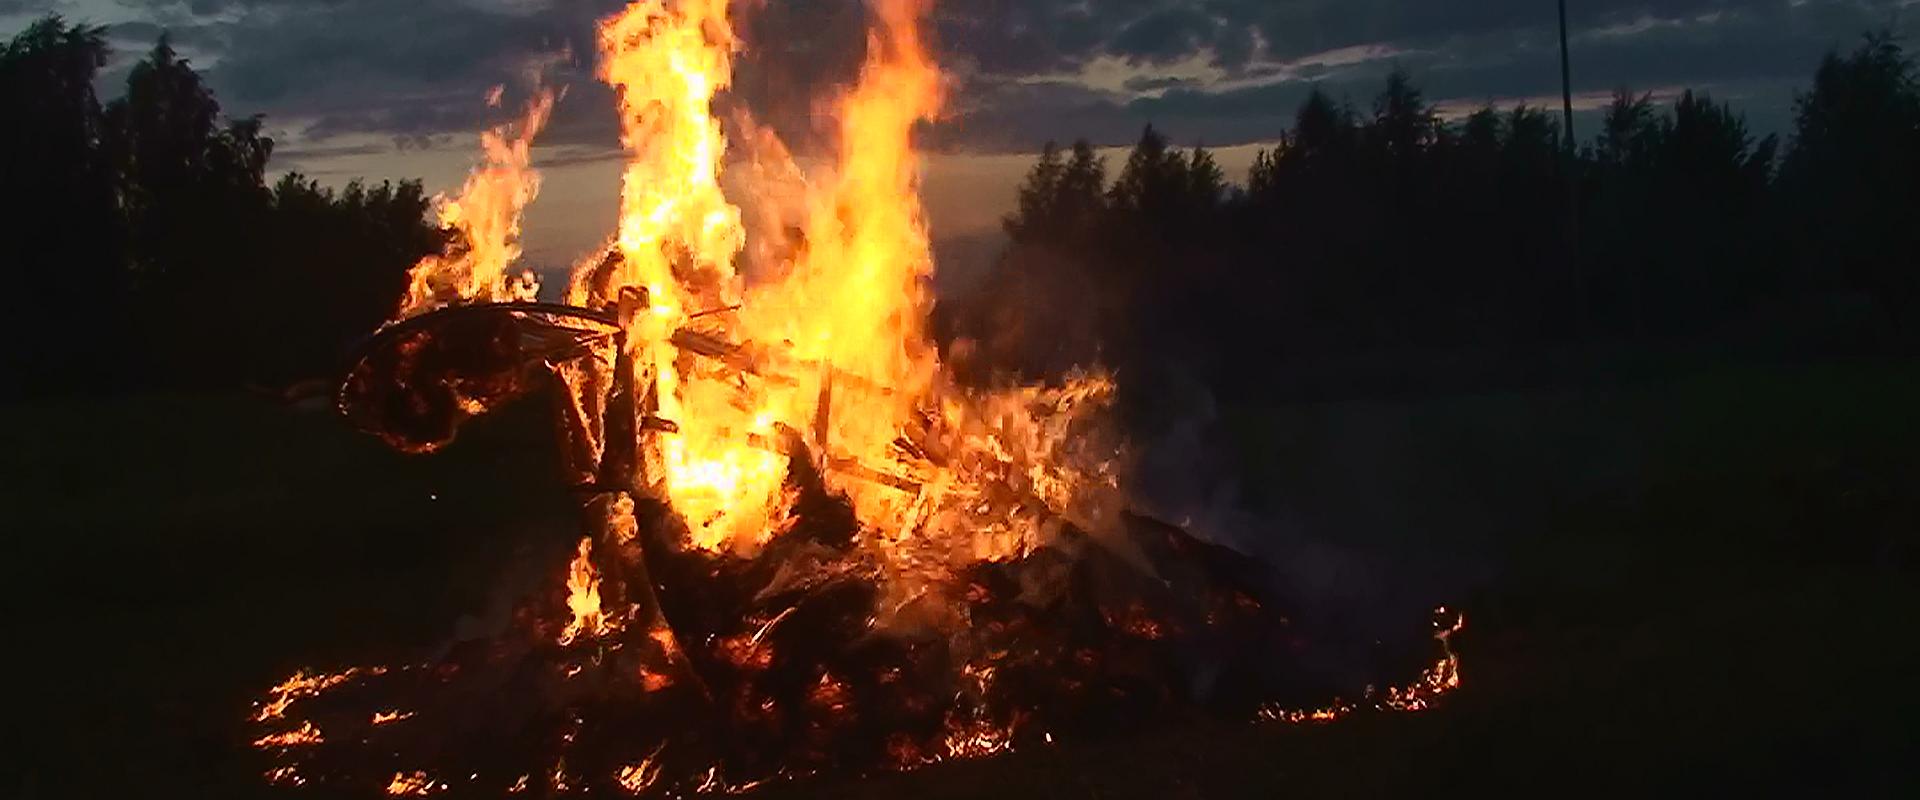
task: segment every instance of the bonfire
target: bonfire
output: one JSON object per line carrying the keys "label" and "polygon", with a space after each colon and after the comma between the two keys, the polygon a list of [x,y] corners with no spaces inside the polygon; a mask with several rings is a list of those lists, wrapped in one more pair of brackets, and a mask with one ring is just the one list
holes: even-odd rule
{"label": "bonfire", "polygon": [[983,756],[1195,711],[1286,722],[1324,720],[1362,709],[1421,710],[1460,682],[1449,642],[1460,617],[1436,614],[1437,661],[1407,685],[1303,703],[1299,636],[1280,612],[1269,571],[1253,559],[1126,510],[1126,445],[1109,421],[1114,379],[1091,367],[1049,386],[964,387],[952,376],[926,328],[933,265],[918,190],[913,128],[938,117],[946,82],[922,36],[927,0],[878,0],[858,80],[834,101],[839,150],[831,168],[803,171],[765,130],[751,154],[754,175],[806,176],[780,213],[805,224],[769,233],[771,263],[745,270],[746,216],[721,188],[729,148],[713,100],[730,82],[737,47],[728,0],[639,0],[600,25],[601,77],[618,91],[627,157],[619,230],[575,268],[562,303],[537,303],[538,281],[515,268],[521,213],[539,194],[530,148],[553,107],[542,91],[519,119],[483,134],[484,160],[457,196],[440,202],[441,221],[459,234],[449,251],[420,262],[396,319],[362,346],[339,394],[345,416],[400,450],[429,453],[453,440],[462,422],[536,391],[553,398],[568,473],[579,490],[585,529],[542,592],[524,599],[507,630],[469,639],[418,663],[301,672],[273,687],[251,712],[266,780],[276,785],[395,795],[605,792],[662,795],[734,790],[825,772],[856,773]]}

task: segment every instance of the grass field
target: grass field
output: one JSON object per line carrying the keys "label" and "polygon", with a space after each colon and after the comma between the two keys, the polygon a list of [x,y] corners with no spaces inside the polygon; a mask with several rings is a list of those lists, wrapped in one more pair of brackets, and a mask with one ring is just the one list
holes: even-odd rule
{"label": "grass field", "polygon": [[[1920,607],[1920,364],[1868,362],[1713,370],[1618,388],[1285,406],[1234,411],[1238,460],[1258,503],[1339,549],[1398,565],[1392,573],[1469,610],[1464,689],[1437,711],[1308,727],[1225,726],[1202,721],[866,781],[775,787],[768,796],[1122,798],[1728,793],[1909,797],[1920,783],[1920,701],[1911,689],[1920,654],[1911,626]],[[441,640],[507,576],[564,560],[576,512],[556,478],[541,407],[486,420],[446,454],[399,457],[324,414],[299,414],[252,398],[165,396],[0,407],[0,493],[6,507],[6,586],[14,597],[15,737],[0,792],[9,797],[219,797],[255,795],[238,723],[257,690],[298,665],[380,661]]]}

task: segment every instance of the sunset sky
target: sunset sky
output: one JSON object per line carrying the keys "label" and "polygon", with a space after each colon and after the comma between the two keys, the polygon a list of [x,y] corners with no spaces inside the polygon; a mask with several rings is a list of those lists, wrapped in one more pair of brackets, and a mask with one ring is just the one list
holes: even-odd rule
{"label": "sunset sky", "polygon": [[[1283,132],[1300,98],[1315,84],[1364,108],[1393,65],[1407,67],[1445,112],[1459,115],[1486,102],[1557,104],[1558,70],[1552,0],[944,0],[936,5],[937,37],[954,84],[948,119],[927,133],[926,198],[936,237],[960,253],[988,248],[1018,180],[1041,141],[1085,137],[1107,146],[1128,143],[1150,121],[1181,143],[1217,147],[1231,178],[1239,179],[1256,148]],[[229,114],[263,113],[279,145],[272,165],[338,184],[352,178],[420,177],[435,191],[456,185],[474,156],[474,132],[490,119],[482,97],[496,83],[523,90],[536,71],[569,90],[539,151],[548,180],[528,222],[528,256],[537,266],[559,268],[611,230],[618,190],[617,124],[610,93],[593,79],[592,23],[622,4],[609,0],[0,0],[0,30],[15,31],[44,12],[107,26],[118,55],[104,78],[103,94],[114,95],[128,65],[164,31],[209,79]],[[1616,87],[1667,95],[1683,85],[1703,89],[1743,110],[1758,133],[1781,131],[1790,119],[1793,91],[1803,87],[1824,50],[1852,46],[1867,29],[1919,30],[1920,0],[1571,0],[1577,105],[1592,110]],[[861,53],[865,15],[859,0],[743,0],[739,14],[745,46],[731,103],[748,107],[803,151],[822,147],[816,99],[849,78]]]}

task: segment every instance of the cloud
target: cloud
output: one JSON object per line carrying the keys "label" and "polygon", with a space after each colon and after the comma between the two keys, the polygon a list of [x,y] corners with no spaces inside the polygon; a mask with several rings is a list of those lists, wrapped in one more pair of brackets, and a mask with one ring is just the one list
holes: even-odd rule
{"label": "cloud", "polygon": [[1189,77],[1171,76],[1154,76],[1142,75],[1128,78],[1123,85],[1126,90],[1139,93],[1162,92],[1169,89],[1182,88],[1200,88],[1203,82],[1198,79]]}
{"label": "cloud", "polygon": [[1165,63],[1178,60],[1205,46],[1211,46],[1218,36],[1225,21],[1192,7],[1177,7],[1161,10],[1135,21],[1124,28],[1105,46],[1108,50],[1150,63]]}
{"label": "cloud", "polygon": [[[583,85],[592,83],[590,61],[556,62],[556,53],[590,52],[594,19],[620,4],[614,0],[178,0],[168,2],[117,1],[125,11],[138,10],[142,18],[112,26],[115,46],[138,53],[165,31],[207,77],[229,114],[266,113],[277,127],[318,143],[346,135],[373,134],[410,144],[430,143],[442,134],[472,132],[493,117],[482,98],[491,86],[504,83],[525,90],[535,69],[547,72],[550,80]],[[577,119],[555,127],[574,132],[584,128]]]}
{"label": "cloud", "polygon": [[[1524,0],[939,0],[933,35],[958,86],[949,118],[926,135],[939,148],[1024,151],[1047,139],[1086,136],[1105,143],[1129,142],[1146,122],[1156,122],[1183,140],[1224,144],[1271,139],[1286,127],[1299,100],[1314,84],[1363,106],[1395,64],[1409,68],[1431,98],[1454,104],[1550,96],[1558,92],[1554,4]],[[206,70],[224,105],[235,114],[264,112],[311,150],[337,138],[371,136],[410,146],[432,146],[449,134],[467,134],[494,118],[481,100],[488,87],[504,82],[524,90],[530,64],[570,87],[544,141],[588,153],[603,152],[618,139],[612,93],[593,78],[594,23],[624,4],[618,0],[66,0],[59,7],[112,21],[115,44],[139,50],[164,28]],[[1624,87],[1706,86],[1762,118],[1783,119],[1794,87],[1805,82],[1822,52],[1896,20],[1915,31],[1907,0],[1584,0],[1572,4],[1576,90],[1589,94]],[[868,16],[862,0],[737,0],[743,50],[726,107],[748,109],[805,151],[830,136],[818,103],[858,71]],[[49,7],[53,0],[0,0],[0,14]]]}
{"label": "cloud", "polygon": [[38,14],[53,10],[58,4],[58,0],[0,0],[0,16]]}
{"label": "cloud", "polygon": [[[1184,17],[1141,16],[1142,21],[1161,20],[1161,35],[1117,38],[1107,47],[1141,63],[1138,76],[1110,81],[1119,88],[1091,95],[1077,90],[1066,76],[1052,82],[984,82],[945,145],[1029,150],[1045,139],[1083,136],[1108,144],[1130,141],[1150,121],[1181,140],[1223,144],[1271,139],[1286,128],[1300,99],[1315,85],[1365,110],[1387,72],[1398,65],[1411,71],[1430,99],[1461,104],[1559,96],[1559,53],[1552,20],[1536,12],[1552,4],[1501,1],[1438,4],[1372,0],[1353,2],[1257,2],[1209,4],[1222,18],[1264,29],[1259,57],[1239,65],[1215,65],[1209,78],[1167,77],[1164,65],[1181,56],[1210,56],[1205,32],[1233,30],[1232,24],[1209,27]],[[1756,131],[1777,132],[1788,122],[1792,94],[1808,81],[1823,52],[1856,44],[1861,34],[1895,20],[1900,1],[1717,2],[1682,0],[1657,4],[1605,0],[1581,4],[1573,53],[1575,92],[1600,95],[1617,88],[1649,90],[1680,86],[1703,87],[1749,114]]]}
{"label": "cloud", "polygon": [[275,147],[274,158],[288,162],[299,163],[337,158],[344,156],[353,156],[376,155],[390,151],[385,145],[373,143],[350,144],[284,148]]}

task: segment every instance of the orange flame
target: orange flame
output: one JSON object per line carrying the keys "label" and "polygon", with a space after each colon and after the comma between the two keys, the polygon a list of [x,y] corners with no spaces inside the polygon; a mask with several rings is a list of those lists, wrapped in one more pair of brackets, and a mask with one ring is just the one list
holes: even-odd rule
{"label": "orange flame", "polygon": [[379,726],[408,719],[414,716],[414,712],[403,712],[397,711],[392,711],[376,712],[371,719],[371,724],[375,726]]}
{"label": "orange flame", "polygon": [[629,152],[615,250],[618,262],[609,269],[584,268],[576,273],[568,301],[578,304],[604,306],[617,301],[624,290],[642,292],[648,306],[629,332],[638,372],[657,387],[657,414],[675,421],[680,430],[650,454],[668,497],[694,528],[698,545],[717,548],[724,537],[703,532],[762,526],[786,469],[783,456],[746,445],[748,435],[771,436],[771,416],[760,426],[742,425],[756,416],[737,412],[728,386],[694,376],[667,344],[694,313],[738,304],[740,285],[734,264],[746,238],[739,211],[722,193],[719,175],[728,146],[712,108],[714,94],[731,83],[732,54],[737,45],[728,16],[729,0],[642,0],[601,24],[602,77],[619,91],[624,143]]}
{"label": "orange flame", "polygon": [[[425,256],[411,271],[408,291],[396,316],[397,320],[421,314],[445,303],[480,300],[532,300],[539,290],[538,280],[529,270],[510,277],[506,271],[521,256],[520,236],[523,211],[538,195],[541,174],[532,167],[531,144],[550,117],[555,98],[552,92],[541,88],[518,121],[501,124],[481,134],[483,160],[469,175],[457,197],[436,196],[436,214],[442,227],[454,229],[459,237],[450,253]],[[498,106],[502,90],[497,86],[489,96],[489,105]]]}
{"label": "orange flame", "polygon": [[[952,560],[1006,558],[1034,544],[1046,519],[1061,516],[1095,526],[1104,515],[1087,491],[1112,486],[1110,459],[1083,459],[1062,444],[1081,410],[1104,404],[1112,384],[1092,375],[1063,390],[1024,389],[984,395],[960,391],[943,368],[925,326],[933,268],[912,130],[940,113],[944,79],[920,32],[928,0],[878,0],[858,84],[837,100],[838,163],[805,185],[803,241],[788,259],[751,284],[736,267],[745,240],[741,211],[723,194],[719,177],[728,147],[713,111],[714,92],[728,85],[735,47],[727,0],[639,0],[602,24],[603,77],[619,90],[629,159],[618,235],[609,251],[576,269],[568,301],[603,308],[644,297],[627,326],[637,385],[652,388],[650,413],[673,422],[674,431],[651,437],[644,476],[688,524],[692,546],[747,554],[786,528],[795,494],[783,490],[795,441],[802,442],[832,489],[850,499],[868,542],[886,551],[900,576]],[[754,164],[747,178],[788,183],[803,171],[791,164]],[[757,130],[754,155],[784,161],[787,151],[767,130]],[[1042,503],[990,502],[989,484],[1013,485]]]}
{"label": "orange flame", "polygon": [[598,573],[591,560],[592,539],[583,537],[578,546],[577,553],[569,568],[567,605],[573,617],[559,638],[559,643],[563,645],[572,644],[580,635],[599,636],[606,632],[607,624],[602,615]]}
{"label": "orange flame", "polygon": [[423,772],[410,773],[396,773],[385,788],[386,793],[391,796],[424,796],[447,789],[446,784],[436,783]]}
{"label": "orange flame", "polygon": [[321,731],[310,723],[304,720],[299,728],[281,733],[264,736],[254,741],[253,745],[258,748],[286,748],[316,745],[324,741]]}
{"label": "orange flame", "polygon": [[658,760],[664,744],[636,764],[622,766],[615,774],[615,779],[619,786],[629,794],[638,795],[644,792],[658,781],[662,767]]}
{"label": "orange flame", "polygon": [[298,772],[297,768],[292,766],[280,766],[268,770],[264,775],[266,782],[271,785],[277,785],[298,787],[303,785],[307,782]]}
{"label": "orange flame", "polygon": [[259,722],[282,718],[289,707],[300,699],[317,696],[329,689],[353,680],[362,675],[378,675],[386,673],[385,667],[373,667],[365,670],[352,668],[333,674],[312,674],[302,669],[268,691],[271,696],[266,702],[257,704],[259,708],[254,717],[254,721]]}
{"label": "orange flame", "polygon": [[1258,710],[1258,721],[1290,723],[1330,722],[1362,710],[1412,713],[1429,709],[1437,699],[1461,687],[1460,660],[1452,645],[1451,638],[1465,627],[1465,614],[1451,611],[1444,606],[1435,610],[1435,641],[1439,643],[1442,655],[1412,683],[1380,692],[1369,686],[1362,703],[1335,700],[1331,705],[1315,709],[1288,709],[1274,704]]}
{"label": "orange flame", "polygon": [[[890,0],[873,6],[878,18],[856,88],[839,101],[840,162],[831,183],[813,199],[805,252],[784,280],[767,285],[748,300],[741,322],[755,340],[788,343],[794,360],[819,366],[801,377],[800,389],[771,409],[792,429],[813,429],[817,454],[828,461],[877,467],[898,462],[894,444],[913,424],[922,404],[929,400],[940,364],[924,328],[933,265],[918,190],[918,159],[910,144],[913,125],[933,118],[940,108],[942,75],[924,48],[917,25],[928,4],[919,0]],[[900,531],[914,497],[862,477],[836,481],[834,487],[849,494],[862,521],[881,530]],[[821,415],[822,396],[832,405]]]}

